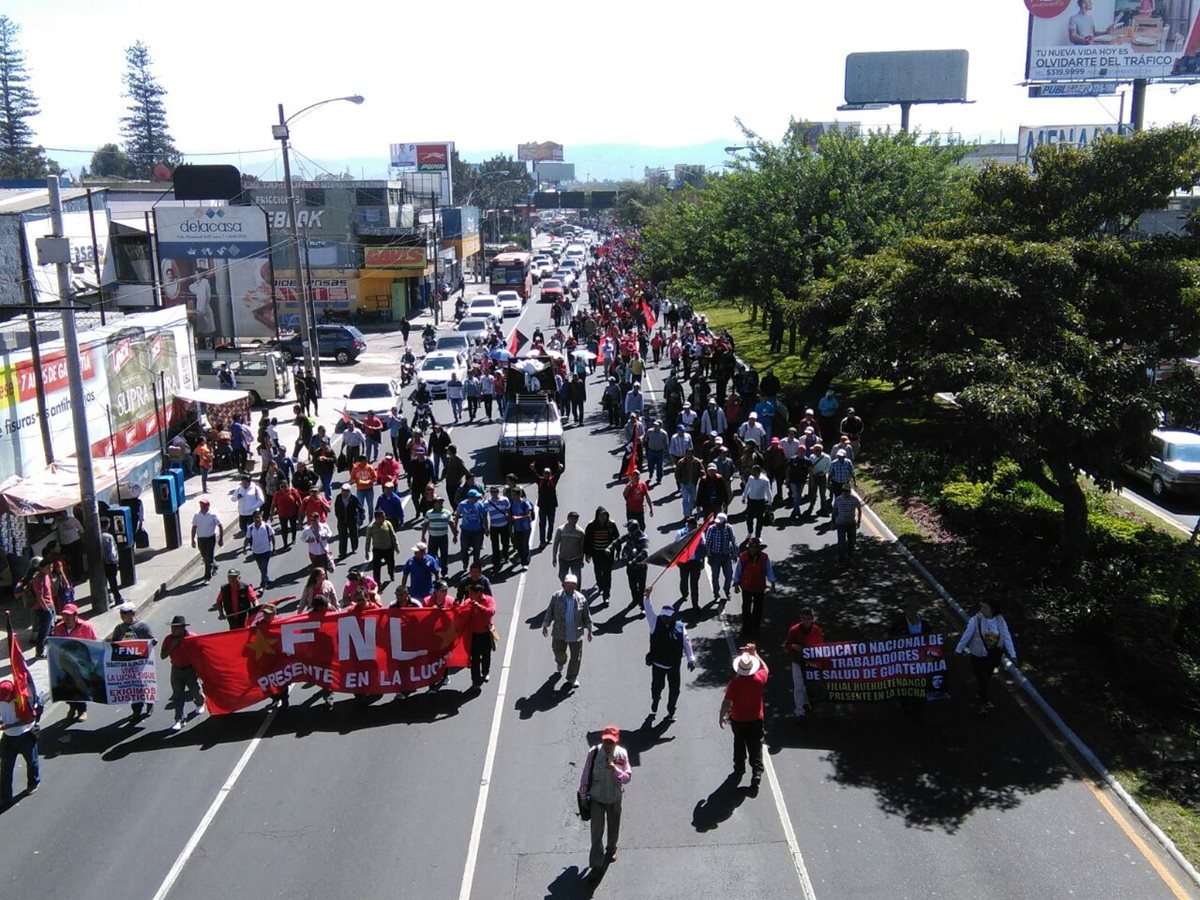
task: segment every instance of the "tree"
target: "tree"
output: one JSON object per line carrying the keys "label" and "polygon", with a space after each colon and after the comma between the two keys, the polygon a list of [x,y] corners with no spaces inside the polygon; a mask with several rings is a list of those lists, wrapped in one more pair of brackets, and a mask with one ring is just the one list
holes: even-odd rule
{"label": "tree", "polygon": [[667,200],[669,193],[665,186],[661,185],[629,181],[618,184],[614,216],[621,225],[641,228],[648,220],[653,210],[662,204]]}
{"label": "tree", "polygon": [[121,118],[121,132],[125,142],[125,151],[131,163],[131,177],[148,178],[156,164],[176,165],[183,159],[173,143],[168,127],[163,99],[167,94],[151,73],[151,55],[146,45],[139,41],[126,50],[127,71],[123,77],[127,97],[130,101],[127,110],[129,114]]}
{"label": "tree", "polygon": [[28,86],[29,78],[25,68],[25,58],[17,43],[20,27],[7,16],[0,16],[0,177],[19,178],[33,178],[62,172],[58,164],[46,158],[42,147],[33,144],[33,130],[28,121],[40,112],[35,95]]}
{"label": "tree", "polygon": [[1129,227],[1143,211],[1164,207],[1171,192],[1200,183],[1200,128],[1180,126],[1103,141],[1084,151],[1052,147],[1037,151],[1033,173],[1020,166],[991,166],[975,177],[964,215],[848,266],[813,292],[828,317],[844,323],[832,329],[828,355],[831,365],[853,375],[955,393],[962,410],[954,437],[956,450],[982,467],[1009,457],[1063,509],[1061,547],[1068,560],[1082,560],[1088,546],[1086,501],[1078,478],[1083,471],[1104,485],[1116,481],[1124,461],[1148,457],[1149,435],[1168,392],[1193,409],[1200,401],[1200,382],[1194,379],[1152,383],[1146,368],[1200,352],[1200,237],[1135,236]]}
{"label": "tree", "polygon": [[[793,122],[780,144],[772,144],[746,132],[750,152],[727,175],[707,179],[702,190],[667,203],[650,216],[644,233],[647,273],[653,281],[669,281],[678,292],[697,300],[748,302],[753,320],[756,309],[785,318],[793,327],[790,352],[795,352],[796,329],[807,336],[806,353],[823,346],[830,322],[819,320],[822,309],[811,304],[811,284],[834,273],[845,260],[880,250],[957,211],[968,175],[958,164],[965,148],[939,145],[933,137],[875,131],[864,138],[840,130],[824,134],[813,148],[806,123]],[[812,390],[822,390],[831,373],[822,366],[813,380]]]}
{"label": "tree", "polygon": [[94,152],[90,162],[90,175],[99,178],[114,178],[123,179],[133,177],[133,164],[129,157],[114,142],[103,145]]}

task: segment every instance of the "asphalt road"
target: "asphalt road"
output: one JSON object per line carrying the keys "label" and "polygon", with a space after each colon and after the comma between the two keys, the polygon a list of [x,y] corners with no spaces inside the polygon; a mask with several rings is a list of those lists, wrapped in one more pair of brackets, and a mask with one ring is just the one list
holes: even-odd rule
{"label": "asphalt road", "polygon": [[[481,695],[469,695],[467,673],[458,673],[442,692],[360,706],[346,698],[327,711],[307,688],[294,690],[292,711],[280,716],[257,709],[194,721],[174,735],[165,709],[136,727],[125,724],[126,709],[93,706],[88,722],[64,730],[61,707],[53,708],[43,735],[43,788],[2,816],[0,879],[6,896],[171,898],[310,897],[522,898],[591,896],[583,880],[589,837],[574,813],[578,767],[603,724],[619,724],[634,766],[626,797],[619,857],[594,893],[614,897],[802,897],[806,878],[815,897],[1169,897],[1173,892],[1153,866],[1186,883],[1139,829],[1116,821],[1006,691],[993,714],[981,720],[969,710],[970,675],[954,663],[954,699],[934,707],[917,723],[882,705],[820,707],[803,731],[790,721],[791,678],[779,644],[799,605],[814,605],[829,639],[876,636],[905,596],[920,595],[939,619],[932,597],[869,532],[856,567],[842,572],[832,562],[831,533],[811,521],[764,532],[781,583],[767,603],[764,650],[769,666],[767,741],[773,770],[757,798],[730,783],[732,739],[716,722],[731,655],[725,629],[738,629],[737,597],[722,619],[711,605],[690,619],[699,668],[687,675],[677,722],[648,721],[647,628],[637,609],[620,611],[629,597],[623,572],[615,572],[612,605],[593,607],[599,633],[585,650],[579,690],[562,691],[538,621],[555,584],[546,548],[524,575],[508,569],[495,586],[503,644]],[[589,519],[597,504],[618,510],[616,437],[602,427],[598,381],[591,381],[586,425],[568,429],[568,466],[560,488],[561,502]],[[222,628],[211,608],[215,591],[187,584],[147,616],[157,635],[181,608],[199,632]],[[490,484],[498,479],[495,423],[455,427],[454,440]],[[369,353],[354,367],[326,369],[327,396],[347,377],[391,372],[397,339],[371,335]],[[652,492],[660,511],[649,523],[654,547],[664,544],[680,515],[670,478]],[[273,561],[274,599],[299,592],[304,551],[294,549]],[[530,303],[520,322],[546,324],[549,309]],[[675,574],[667,573],[655,595],[662,602],[674,598]],[[1123,829],[1152,845],[1147,857]],[[240,557],[227,543],[226,565]]]}

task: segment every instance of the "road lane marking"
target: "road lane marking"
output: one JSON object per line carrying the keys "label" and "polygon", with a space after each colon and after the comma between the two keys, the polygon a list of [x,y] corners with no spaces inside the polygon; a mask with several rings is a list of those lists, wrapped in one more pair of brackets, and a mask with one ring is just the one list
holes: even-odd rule
{"label": "road lane marking", "polygon": [[205,814],[171,867],[159,888],[153,896],[153,900],[163,900],[169,893],[221,807],[229,795],[253,755],[260,745],[263,737],[273,721],[277,711],[272,710],[268,714],[227,779],[218,792]]}
{"label": "road lane marking", "polygon": [[[794,868],[805,900],[816,900],[815,892],[800,848],[769,752],[763,752],[764,767]],[[729,649],[731,659],[738,655],[738,648],[733,638],[725,612],[722,608],[717,615]],[[712,569],[706,565],[706,576],[715,601],[720,606],[712,580]]]}
{"label": "road lane marking", "polygon": [[472,891],[479,848],[497,747],[516,637],[521,623],[520,613],[528,571],[522,573],[518,584],[501,671],[498,688],[472,828],[459,896],[460,900],[469,900]]}

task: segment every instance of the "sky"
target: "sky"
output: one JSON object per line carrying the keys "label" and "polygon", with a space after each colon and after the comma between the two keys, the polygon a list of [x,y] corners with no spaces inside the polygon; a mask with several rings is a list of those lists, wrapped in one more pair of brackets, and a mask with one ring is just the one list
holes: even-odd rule
{"label": "sky", "polygon": [[[912,127],[987,141],[1015,141],[1019,125],[1115,123],[1119,99],[1029,99],[1022,82],[1028,14],[1022,0],[868,0],[832,5],[803,0],[746,0],[736,3],[607,0],[603,3],[503,4],[488,0],[459,0],[455,3],[307,2],[225,2],[151,4],[121,0],[6,0],[0,10],[22,26],[19,40],[42,111],[32,122],[38,141],[49,148],[90,150],[119,138],[125,48],[140,39],[150,47],[176,145],[193,162],[211,161],[192,154],[237,152],[241,170],[251,174],[278,177],[278,152],[269,132],[281,101],[289,112],[329,97],[362,93],[365,104],[331,103],[293,122],[292,143],[302,158],[384,157],[390,143],[453,140],[464,157],[526,141],[562,142],[570,162],[572,145],[619,142],[674,147],[739,136],[738,119],[763,138],[779,139],[791,119],[860,121],[869,127],[899,126],[899,108],[840,114],[846,54],[872,50],[965,49],[970,53],[968,104],[914,107]],[[1148,90],[1146,125],[1186,121],[1200,110],[1200,87],[1171,88],[1163,85]]]}

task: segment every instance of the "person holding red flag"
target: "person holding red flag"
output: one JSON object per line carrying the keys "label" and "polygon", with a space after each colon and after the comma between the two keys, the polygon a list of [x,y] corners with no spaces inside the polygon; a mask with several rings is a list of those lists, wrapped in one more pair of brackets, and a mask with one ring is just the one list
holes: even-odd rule
{"label": "person holding red flag", "polygon": [[35,793],[40,782],[40,768],[38,724],[42,711],[42,706],[32,677],[19,644],[12,630],[11,618],[6,611],[6,620],[12,676],[0,681],[0,810],[13,802],[13,785],[16,757],[25,758],[27,794]]}
{"label": "person holding red flag", "polygon": [[652,518],[654,513],[653,504],[647,484],[641,481],[640,476],[636,468],[636,449],[631,456],[630,466],[627,470],[627,483],[622,492],[625,503],[626,513],[626,520],[637,522],[641,529],[645,529],[646,511]]}

